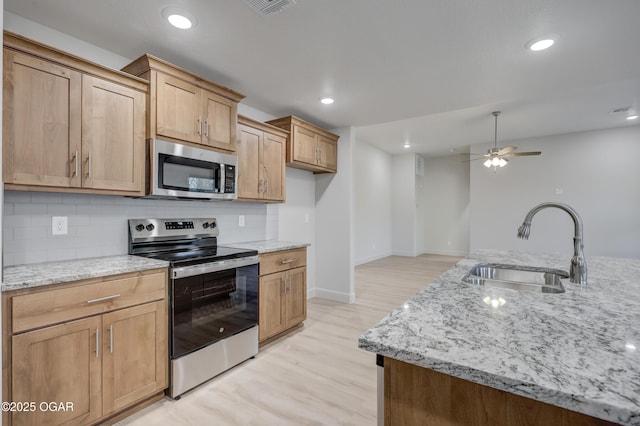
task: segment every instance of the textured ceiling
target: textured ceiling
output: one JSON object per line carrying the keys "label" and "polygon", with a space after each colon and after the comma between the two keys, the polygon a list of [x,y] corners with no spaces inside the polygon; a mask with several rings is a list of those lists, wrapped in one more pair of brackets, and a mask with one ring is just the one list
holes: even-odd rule
{"label": "textured ceiling", "polygon": [[[471,0],[298,0],[295,6],[264,18],[240,0],[135,0],[4,0],[6,10],[131,59],[147,51],[247,95],[245,103],[276,116],[294,114],[329,128],[355,126],[357,137],[393,153],[404,152],[402,145],[408,139],[414,151],[434,156],[472,144],[492,142],[493,132],[492,110],[501,109],[499,137],[502,141],[569,132],[630,125],[623,117],[609,115],[611,109],[622,106],[640,107],[640,24],[640,0],[489,0],[480,2]],[[164,6],[179,6],[197,17],[197,26],[185,32],[169,27],[160,13]],[[530,39],[554,33],[559,41],[549,50],[536,53],[524,49]],[[333,96],[337,101],[329,107],[318,103],[321,96]]]}

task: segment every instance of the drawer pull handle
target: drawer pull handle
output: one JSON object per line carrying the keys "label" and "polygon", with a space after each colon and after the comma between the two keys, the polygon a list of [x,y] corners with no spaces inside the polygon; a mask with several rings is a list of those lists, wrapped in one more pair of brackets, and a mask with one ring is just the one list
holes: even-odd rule
{"label": "drawer pull handle", "polygon": [[294,262],[296,260],[294,259],[289,259],[287,260],[282,260],[281,263],[282,265]]}
{"label": "drawer pull handle", "polygon": [[114,294],[116,295],[112,295],[104,297],[88,300],[87,303],[90,304],[106,301],[120,297],[120,294]]}
{"label": "drawer pull handle", "polygon": [[95,348],[96,358],[99,358],[99,329],[96,329],[95,338],[96,339],[95,344]]}

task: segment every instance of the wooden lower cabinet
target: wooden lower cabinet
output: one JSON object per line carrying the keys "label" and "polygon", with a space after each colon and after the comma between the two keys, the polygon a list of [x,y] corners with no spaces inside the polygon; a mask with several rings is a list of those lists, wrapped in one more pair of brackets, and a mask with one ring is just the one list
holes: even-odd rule
{"label": "wooden lower cabinet", "polygon": [[[101,383],[102,370],[100,354],[96,352],[99,347],[99,332],[102,319],[98,316],[12,336],[12,383],[11,398],[3,398],[4,401],[25,402],[35,402],[34,411],[12,412],[12,425],[48,425],[67,424],[74,425],[89,424],[102,417]],[[44,402],[72,402],[72,411],[43,411],[39,405]]]}
{"label": "wooden lower cabinet", "polygon": [[515,425],[552,426],[611,426],[616,424],[580,413],[472,382],[411,364],[384,357],[384,425],[389,426],[427,425],[450,426],[468,425],[487,426],[510,426]]}
{"label": "wooden lower cabinet", "polygon": [[[306,318],[306,249],[273,253],[261,256],[259,287],[259,341],[262,342],[288,330],[303,322]],[[273,269],[285,269],[274,273]]]}
{"label": "wooden lower cabinet", "polygon": [[126,407],[150,394],[163,390],[167,383],[167,361],[168,357],[167,326],[165,313],[166,305],[163,300],[105,314],[102,321],[103,371],[103,415],[107,415]]}
{"label": "wooden lower cabinet", "polygon": [[[3,400],[24,403],[34,402],[33,410],[4,413],[3,425],[86,425],[98,423],[128,410],[154,396],[160,398],[167,385],[168,355],[168,325],[166,292],[167,270],[157,270],[151,273],[134,273],[77,285],[60,285],[66,288],[29,292],[20,291],[3,293],[3,326],[5,337],[3,344],[4,364],[10,368],[3,375]],[[78,319],[82,311],[66,306],[69,317],[62,322],[10,335],[10,330],[16,330],[11,311],[20,312],[20,297],[34,301],[41,295],[50,295],[50,306],[70,304],[57,297],[70,290],[86,296],[78,305],[103,305],[106,312]],[[114,283],[122,293],[111,299],[101,296],[101,289],[108,288]],[[125,294],[123,285],[129,282],[136,288],[134,296]],[[160,284],[165,290],[158,300],[145,300],[159,297],[157,289]],[[111,310],[117,303],[134,305]],[[47,403],[53,403],[58,410],[48,409]]]}

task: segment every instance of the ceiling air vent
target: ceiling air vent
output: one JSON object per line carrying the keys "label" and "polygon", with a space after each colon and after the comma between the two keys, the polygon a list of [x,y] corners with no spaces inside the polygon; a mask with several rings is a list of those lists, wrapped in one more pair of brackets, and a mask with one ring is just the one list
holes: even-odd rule
{"label": "ceiling air vent", "polygon": [[244,0],[251,8],[261,15],[266,16],[279,12],[287,8],[296,4],[296,0]]}

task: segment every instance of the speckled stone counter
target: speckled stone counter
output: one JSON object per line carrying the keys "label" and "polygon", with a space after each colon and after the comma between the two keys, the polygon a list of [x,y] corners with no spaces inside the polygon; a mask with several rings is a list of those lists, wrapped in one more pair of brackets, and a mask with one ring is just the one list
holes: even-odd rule
{"label": "speckled stone counter", "polygon": [[[484,250],[479,250],[472,253],[390,314],[359,338],[359,347],[368,351],[595,417],[627,425],[640,425],[640,260],[588,256],[588,285],[583,287],[562,279],[566,292],[558,294],[537,293],[464,284],[461,279],[471,267],[481,262],[548,267],[568,271],[570,257]],[[492,307],[491,299],[503,299],[496,307]]]}
{"label": "speckled stone counter", "polygon": [[126,273],[168,267],[168,262],[136,256],[124,255],[64,261],[60,261],[32,264],[16,265],[3,268],[2,292],[14,290],[75,281],[79,280]]}
{"label": "speckled stone counter", "polygon": [[230,247],[254,250],[257,250],[259,254],[302,248],[309,246],[310,244],[306,243],[294,242],[271,240],[266,240],[262,241],[257,241],[241,243],[227,244],[220,244],[222,245]]}

